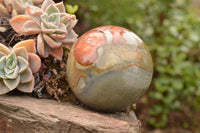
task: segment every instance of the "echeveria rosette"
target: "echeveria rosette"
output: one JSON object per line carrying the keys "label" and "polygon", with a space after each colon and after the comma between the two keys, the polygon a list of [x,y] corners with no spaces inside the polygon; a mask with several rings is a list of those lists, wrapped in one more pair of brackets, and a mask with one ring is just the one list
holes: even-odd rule
{"label": "echeveria rosette", "polygon": [[76,17],[77,16],[66,13],[65,8],[63,2],[57,3],[51,0],[46,0],[42,3],[41,8],[34,6],[30,6],[26,8],[26,15],[19,15],[15,17],[10,20],[10,24],[16,32],[17,32],[24,35],[29,35],[38,34],[37,39],[37,50],[40,56],[44,58],[48,57],[50,55],[54,57],[59,60],[62,60],[63,52],[63,45],[69,46],[73,44],[77,39],[77,34],[73,31],[73,27],[76,25],[77,21]]}
{"label": "echeveria rosette", "polygon": [[24,92],[28,93],[32,92],[32,91],[34,87],[34,78],[33,73],[37,72],[40,68],[41,64],[41,61],[38,55],[36,55],[36,51],[35,44],[34,40],[30,39],[32,40],[26,40],[18,43],[11,49],[8,48],[4,45],[0,43],[0,95],[8,92],[11,91],[16,88],[21,91]]}
{"label": "echeveria rosette", "polygon": [[44,1],[42,0],[0,0],[0,16],[3,17],[11,17],[11,16],[13,17],[20,14],[24,14],[25,12],[25,8],[29,6],[36,5],[38,5],[42,3]]}

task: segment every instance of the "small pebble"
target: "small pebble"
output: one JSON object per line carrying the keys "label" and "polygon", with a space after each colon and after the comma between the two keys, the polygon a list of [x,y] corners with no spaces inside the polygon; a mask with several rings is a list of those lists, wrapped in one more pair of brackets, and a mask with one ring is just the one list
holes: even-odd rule
{"label": "small pebble", "polygon": [[5,32],[6,30],[6,28],[4,27],[0,27],[0,32]]}
{"label": "small pebble", "polygon": [[55,57],[53,60],[54,65],[55,64],[59,63],[58,62],[58,61]]}
{"label": "small pebble", "polygon": [[57,74],[57,73],[56,69],[52,69],[52,71],[56,76]]}

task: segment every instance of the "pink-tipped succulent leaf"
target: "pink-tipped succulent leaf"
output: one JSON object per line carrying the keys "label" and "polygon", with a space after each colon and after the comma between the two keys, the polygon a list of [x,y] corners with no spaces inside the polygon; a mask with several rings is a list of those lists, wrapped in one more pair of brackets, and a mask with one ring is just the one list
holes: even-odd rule
{"label": "pink-tipped succulent leaf", "polygon": [[65,8],[63,2],[57,3],[56,3],[52,0],[46,0],[42,3],[41,8],[39,8],[34,6],[30,6],[26,8],[26,14],[24,15],[20,15],[15,17],[10,20],[10,24],[16,32],[17,32],[24,35],[31,35],[38,34],[37,39],[37,50],[40,56],[44,58],[48,57],[50,55],[54,57],[59,60],[63,59],[62,58],[63,53],[62,49],[63,45],[70,45],[74,43],[77,39],[77,34],[73,31],[73,27],[76,25],[77,21],[76,16],[74,15],[69,14],[65,12]]}
{"label": "pink-tipped succulent leaf", "polygon": [[5,46],[2,44],[0,44],[0,95],[8,92],[11,91],[16,88],[21,91],[24,92],[32,92],[32,91],[34,87],[34,78],[33,73],[37,72],[40,68],[41,64],[41,60],[40,59],[35,53],[36,53],[34,40],[27,40],[18,43],[11,49],[9,49]]}

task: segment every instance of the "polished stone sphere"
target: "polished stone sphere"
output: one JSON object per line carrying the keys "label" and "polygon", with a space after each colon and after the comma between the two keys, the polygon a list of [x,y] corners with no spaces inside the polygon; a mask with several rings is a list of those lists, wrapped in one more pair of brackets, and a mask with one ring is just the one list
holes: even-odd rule
{"label": "polished stone sphere", "polygon": [[152,58],[146,46],[142,40],[135,34],[129,30],[121,27],[115,26],[103,26],[91,30],[82,35],[73,46],[69,54],[67,68],[68,80],[73,92],[81,102],[90,107],[97,110],[107,112],[111,112],[120,111],[126,109],[130,105],[134,103],[145,94],[150,84],[152,76],[153,71],[153,67]]}

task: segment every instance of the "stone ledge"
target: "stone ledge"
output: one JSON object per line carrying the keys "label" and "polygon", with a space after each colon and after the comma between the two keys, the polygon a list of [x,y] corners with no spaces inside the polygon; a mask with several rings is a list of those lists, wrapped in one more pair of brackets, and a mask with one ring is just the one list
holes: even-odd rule
{"label": "stone ledge", "polygon": [[79,132],[84,133],[89,132],[96,133],[94,132],[117,133],[139,133],[141,123],[134,117],[127,117],[126,113],[111,114],[107,114],[99,113],[74,105],[70,103],[60,103],[56,101],[52,100],[44,99],[37,99],[32,97],[22,96],[10,96],[4,95],[6,96],[0,96],[0,132],[11,133],[38,133],[36,132],[43,133],[75,133]]}

